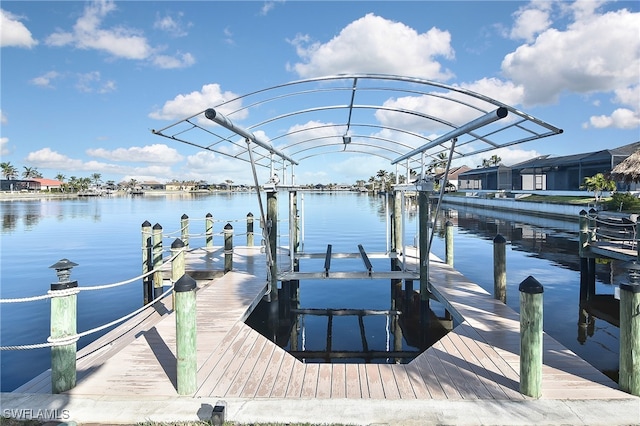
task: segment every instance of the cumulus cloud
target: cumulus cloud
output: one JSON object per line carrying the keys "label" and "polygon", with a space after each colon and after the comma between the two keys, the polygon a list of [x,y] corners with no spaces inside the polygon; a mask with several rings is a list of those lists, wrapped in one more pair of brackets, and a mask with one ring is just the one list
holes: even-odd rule
{"label": "cumulus cloud", "polygon": [[532,42],[536,35],[546,30],[551,26],[552,22],[550,18],[550,4],[547,2],[535,2],[520,8],[514,15],[514,24],[509,33],[509,37],[513,39],[523,39],[528,42]]}
{"label": "cumulus cloud", "polygon": [[[453,125],[458,126],[466,123],[484,114],[484,111],[495,110],[495,106],[479,98],[474,98],[456,91],[435,92],[419,96],[411,96],[389,99],[383,105],[386,109],[377,110],[375,116],[380,123],[386,126],[406,129],[421,133],[438,132],[451,129],[451,127],[436,120],[425,119],[421,114],[437,118],[442,118],[442,111],[447,111],[446,118]],[[492,98],[509,105],[516,105],[522,102],[524,91],[523,86],[517,86],[513,82],[492,78],[485,78],[474,82],[462,84],[456,87]],[[395,112],[394,109],[417,112],[418,114]]]}
{"label": "cumulus cloud", "polygon": [[124,162],[136,162],[162,164],[174,164],[183,160],[183,156],[179,154],[177,150],[164,144],[155,144],[139,147],[120,148],[113,150],[107,150],[103,148],[93,149],[89,149],[85,152],[90,156],[100,158],[111,161]]}
{"label": "cumulus cloud", "polygon": [[502,72],[516,84],[525,87],[524,102],[529,105],[536,104],[546,104],[555,102],[563,92],[587,93],[606,92],[623,89],[638,83],[640,76],[640,38],[637,33],[640,26],[640,13],[633,13],[625,9],[599,14],[595,13],[592,5],[586,9],[577,5],[588,2],[577,2],[573,4],[576,20],[568,25],[566,30],[550,28],[540,34],[533,43],[522,45],[505,57],[502,63]]}
{"label": "cumulus cloud", "polygon": [[86,93],[106,93],[114,91],[116,88],[116,83],[112,80],[102,81],[101,73],[97,71],[77,75],[77,79],[76,88],[80,91]]}
{"label": "cumulus cloud", "polygon": [[38,41],[34,39],[31,33],[25,25],[20,21],[21,17],[15,15],[10,12],[0,9],[0,47],[12,47],[31,48],[37,45]]}
{"label": "cumulus cloud", "polygon": [[[191,66],[195,62],[191,54],[178,53],[175,58],[157,54],[161,49],[152,47],[141,30],[119,26],[107,28],[102,27],[103,21],[107,16],[117,10],[115,2],[107,0],[96,0],[86,5],[83,14],[78,19],[70,32],[60,29],[47,37],[45,41],[47,45],[60,47],[70,45],[78,49],[95,50],[106,53],[113,57],[134,60],[149,60],[153,64],[163,68],[171,68]],[[160,21],[157,25],[166,30],[178,30],[177,24],[173,25],[168,21]]]}
{"label": "cumulus cloud", "polygon": [[[230,91],[223,92],[218,84],[208,84],[202,86],[202,90],[193,92],[186,94],[179,94],[174,99],[167,101],[161,108],[150,113],[149,117],[154,119],[163,120],[170,120],[181,119],[198,113],[212,107],[231,100],[239,96]],[[241,102],[231,102],[219,108],[219,111],[224,114],[229,114],[241,106]],[[233,115],[233,119],[243,119],[247,113],[242,111]]]}
{"label": "cumulus cloud", "polygon": [[302,77],[309,77],[351,72],[386,73],[420,77],[439,80],[446,80],[452,77],[452,72],[443,69],[441,64],[434,58],[454,59],[454,51],[451,45],[451,36],[449,32],[433,28],[422,34],[402,23],[389,20],[373,14],[367,15],[349,24],[336,36],[326,43],[312,42],[308,35],[300,35],[290,41],[302,61],[287,67]]}

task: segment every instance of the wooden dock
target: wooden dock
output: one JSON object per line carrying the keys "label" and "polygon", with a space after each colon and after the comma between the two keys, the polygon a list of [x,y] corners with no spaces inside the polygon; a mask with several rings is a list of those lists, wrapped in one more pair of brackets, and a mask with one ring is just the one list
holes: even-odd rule
{"label": "wooden dock", "polygon": [[[235,247],[234,252],[234,270],[219,278],[199,283],[197,294],[197,342],[198,388],[194,397],[241,398],[426,400],[502,400],[521,401],[530,399],[519,393],[519,317],[515,312],[447,265],[436,259],[431,260],[430,279],[433,293],[462,321],[460,325],[408,364],[325,364],[303,363],[245,324],[244,320],[267,291],[265,256],[255,247]],[[99,339],[78,353],[78,385],[65,394],[79,397],[176,396],[175,318],[168,302],[150,309]],[[635,397],[618,390],[617,384],[545,333],[542,381],[542,399],[627,399]],[[20,393],[50,393],[50,373],[46,372],[14,391]],[[220,252],[196,253],[190,255],[210,258],[220,256]]]}

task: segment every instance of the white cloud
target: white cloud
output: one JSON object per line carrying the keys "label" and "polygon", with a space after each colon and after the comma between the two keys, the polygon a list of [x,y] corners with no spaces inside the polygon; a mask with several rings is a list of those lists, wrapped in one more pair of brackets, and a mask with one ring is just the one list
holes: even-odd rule
{"label": "white cloud", "polygon": [[0,137],[0,156],[5,156],[11,153],[8,145],[9,141],[9,138],[5,137]]}
{"label": "white cloud", "polygon": [[176,56],[161,55],[157,55],[153,57],[152,61],[154,65],[158,66],[159,68],[168,69],[185,68],[190,66],[195,63],[195,58],[189,53],[177,53]]}
{"label": "white cloud", "polygon": [[114,91],[116,88],[116,83],[111,80],[103,81],[101,75],[99,71],[88,72],[90,73],[79,74],[78,79],[76,84],[76,88],[80,91],[86,93],[106,93]]}
{"label": "white cloud", "polygon": [[442,69],[441,64],[434,58],[454,59],[454,52],[451,46],[451,36],[449,32],[433,28],[421,34],[402,23],[393,21],[371,14],[367,15],[349,24],[333,39],[325,43],[311,43],[308,36],[300,35],[291,41],[302,61],[287,67],[303,77],[351,72],[384,73],[414,76],[439,80],[449,79],[452,75],[450,71]]}
{"label": "white cloud", "polygon": [[[480,99],[475,99],[454,91],[447,92],[433,92],[429,95],[402,97],[388,100],[383,104],[386,108],[414,111],[434,117],[439,118],[443,117],[442,111],[447,111],[446,117],[449,122],[456,126],[464,124],[482,115],[484,111],[494,110],[496,107]],[[522,102],[524,91],[522,87],[508,81],[504,81],[494,78],[484,78],[475,82],[462,84],[460,88],[481,94],[509,105],[516,105]],[[379,109],[375,114],[379,122],[386,126],[405,129],[420,133],[439,132],[452,128],[434,120],[427,119],[415,114],[409,114]],[[454,101],[465,101],[463,103]]]}
{"label": "white cloud", "polygon": [[545,2],[535,2],[530,5],[521,8],[514,14],[515,22],[508,36],[513,39],[523,39],[529,42],[533,41],[536,35],[542,32],[550,27],[552,23],[550,19],[550,10],[549,3]]}
{"label": "white cloud", "polygon": [[0,124],[4,125],[8,123],[8,121],[7,117],[1,109],[0,110]]}
{"label": "white cloud", "polygon": [[632,13],[624,9],[602,14],[595,14],[593,6],[586,9],[578,4],[587,3],[578,1],[573,4],[580,13],[576,13],[577,20],[569,25],[565,31],[551,28],[540,34],[533,44],[522,45],[503,59],[502,68],[504,75],[512,79],[514,83],[525,87],[525,104],[545,104],[557,101],[561,93],[566,91],[580,93],[606,92],[623,89],[637,83],[640,79],[640,38],[637,33],[640,26],[640,13]]}
{"label": "white cloud", "polygon": [[55,71],[49,71],[44,74],[34,78],[29,83],[42,87],[49,88],[54,88],[52,81],[61,77],[61,74]]}
{"label": "white cloud", "polygon": [[7,11],[0,9],[0,47],[11,47],[32,48],[39,43],[33,38],[31,33],[25,25],[21,22],[19,17]]}
{"label": "white cloud", "polygon": [[154,23],[154,28],[161,30],[167,33],[173,37],[183,37],[188,35],[187,29],[193,25],[190,23],[183,23],[182,20],[184,15],[181,11],[174,16],[167,15],[162,17],[158,14]]}
{"label": "white cloud", "polygon": [[592,127],[599,128],[611,128],[609,127],[624,129],[632,129],[640,126],[640,116],[637,111],[633,111],[626,108],[618,108],[612,112],[612,114],[608,116],[604,115],[596,116],[592,116],[589,122]]}
{"label": "white cloud", "polygon": [[[85,8],[83,14],[76,22],[71,31],[58,30],[46,38],[47,45],[60,47],[70,45],[80,49],[91,49],[104,52],[115,58],[121,58],[135,60],[149,60],[152,64],[162,68],[183,68],[195,64],[195,58],[189,53],[179,53],[174,57],[158,54],[159,49],[151,46],[141,30],[119,26],[107,28],[102,28],[103,20],[110,14],[117,10],[115,2],[107,0],[97,0],[88,4]],[[176,35],[183,35],[184,28],[190,24],[183,25],[169,17],[155,21],[155,26]]]}
{"label": "white cloud", "polygon": [[[179,175],[184,179],[203,180],[212,183],[221,183],[228,179],[232,180],[235,184],[253,184],[253,178],[246,163],[221,156],[209,151],[201,151],[193,155],[187,157],[184,171]],[[268,171],[263,168],[257,169],[259,182],[267,181]]]}
{"label": "white cloud", "polygon": [[83,15],[77,20],[71,33],[59,30],[47,37],[46,44],[53,46],[63,46],[71,44],[80,49],[93,49],[105,52],[115,57],[130,59],[144,59],[150,56],[152,51],[145,37],[137,30],[121,27],[115,27],[107,29],[101,28],[102,20],[110,13],[116,10],[115,2],[104,0],[91,2],[85,7]]}
{"label": "white cloud", "polygon": [[124,162],[137,162],[163,164],[174,164],[183,160],[183,156],[179,154],[177,150],[164,144],[155,144],[139,147],[120,148],[113,150],[107,150],[103,148],[93,149],[86,150],[87,155],[100,158],[111,161]]}
{"label": "white cloud", "polygon": [[[149,114],[150,118],[161,120],[172,120],[185,118],[232,99],[238,96],[232,92],[222,92],[219,84],[208,84],[202,86],[201,91],[196,91],[186,94],[179,94],[172,100],[166,101],[161,109],[154,111]],[[219,108],[220,112],[224,114],[228,114],[241,106],[241,102],[233,102]],[[246,112],[241,112],[233,115],[233,119],[241,119],[246,116]]]}

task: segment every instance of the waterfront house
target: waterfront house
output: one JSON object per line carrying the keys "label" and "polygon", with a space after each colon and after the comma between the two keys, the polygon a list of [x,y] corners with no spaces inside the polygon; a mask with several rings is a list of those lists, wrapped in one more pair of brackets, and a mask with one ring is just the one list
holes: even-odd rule
{"label": "waterfront house", "polygon": [[458,178],[458,189],[469,191],[489,191],[512,190],[512,181],[511,168],[500,163],[499,165],[490,167],[485,167],[474,169],[459,173]]}

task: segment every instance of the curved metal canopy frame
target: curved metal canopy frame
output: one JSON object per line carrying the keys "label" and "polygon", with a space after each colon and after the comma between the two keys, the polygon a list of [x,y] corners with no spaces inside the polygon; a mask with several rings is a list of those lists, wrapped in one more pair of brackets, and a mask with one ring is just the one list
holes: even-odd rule
{"label": "curved metal canopy frame", "polygon": [[160,136],[218,154],[276,170],[316,156],[338,152],[356,155],[368,154],[391,160],[391,164],[412,168],[424,167],[425,157],[438,158],[444,153],[449,161],[562,133],[561,129],[489,97],[458,87],[418,78],[392,75],[358,73],[337,75],[299,80],[258,90],[226,101],[153,132]]}

